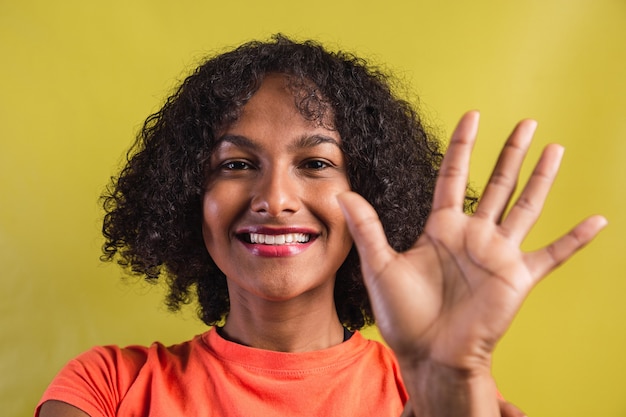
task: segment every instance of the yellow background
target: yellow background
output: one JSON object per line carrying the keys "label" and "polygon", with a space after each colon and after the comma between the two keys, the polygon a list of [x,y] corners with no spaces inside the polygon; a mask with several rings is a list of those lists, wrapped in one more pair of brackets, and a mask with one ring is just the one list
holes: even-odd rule
{"label": "yellow background", "polygon": [[298,1],[143,1],[115,0],[106,2],[22,0],[0,2],[0,413],[4,416],[28,416],[49,380],[68,359],[95,344],[146,344],[156,339],[169,343],[184,340],[203,330],[191,308],[180,315],[170,315],[161,304],[162,289],[122,283],[116,266],[99,264],[101,212],[96,200],[146,115],[157,109],[174,85],[206,54],[280,31],[298,38],[315,38],[335,47],[355,51],[397,73],[419,97],[428,121],[443,135],[447,135],[462,112],[473,107],[482,111],[481,137],[472,169],[474,184],[483,185],[502,140],[519,117],[534,117],[540,122],[532,160],[546,142],[558,141],[567,147],[563,169],[537,229],[526,241],[531,249],[559,235],[587,214],[604,213],[611,224],[591,246],[541,284],[531,296],[497,351],[494,370],[502,393],[532,416],[626,416],[626,257],[624,208],[626,200],[626,0],[440,1]]}

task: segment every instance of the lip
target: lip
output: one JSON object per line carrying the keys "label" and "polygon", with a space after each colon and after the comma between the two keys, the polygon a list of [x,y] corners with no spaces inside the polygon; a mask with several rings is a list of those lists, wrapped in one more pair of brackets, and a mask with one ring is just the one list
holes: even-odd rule
{"label": "lip", "polygon": [[[278,228],[258,225],[238,229],[235,235],[238,241],[252,254],[256,256],[269,257],[285,257],[297,255],[307,250],[315,241],[319,236],[318,232],[310,228],[293,226],[294,227],[282,227]],[[242,235],[247,235],[253,233],[276,236],[276,235],[297,234],[306,234],[310,236],[309,242],[294,242],[277,245],[272,245],[256,243],[252,243],[242,238]]]}

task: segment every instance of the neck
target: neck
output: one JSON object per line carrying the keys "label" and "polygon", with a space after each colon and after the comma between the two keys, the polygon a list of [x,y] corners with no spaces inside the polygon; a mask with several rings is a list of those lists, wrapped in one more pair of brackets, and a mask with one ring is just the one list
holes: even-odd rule
{"label": "neck", "polygon": [[263,300],[248,294],[230,290],[231,308],[224,327],[224,333],[231,340],[249,346],[262,349],[285,352],[301,352],[325,349],[343,342],[343,327],[339,320],[332,295],[321,298],[325,302],[321,302],[319,297],[304,294],[297,298],[284,301],[273,301]]}

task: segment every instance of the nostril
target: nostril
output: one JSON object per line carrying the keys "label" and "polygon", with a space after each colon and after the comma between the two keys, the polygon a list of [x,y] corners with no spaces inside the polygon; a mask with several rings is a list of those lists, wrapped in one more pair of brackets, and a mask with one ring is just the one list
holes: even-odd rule
{"label": "nostril", "polygon": [[276,217],[284,213],[289,213],[298,211],[300,204],[298,193],[294,184],[290,184],[288,179],[284,175],[280,178],[274,176],[261,186],[251,200],[251,208],[254,212],[266,214]]}

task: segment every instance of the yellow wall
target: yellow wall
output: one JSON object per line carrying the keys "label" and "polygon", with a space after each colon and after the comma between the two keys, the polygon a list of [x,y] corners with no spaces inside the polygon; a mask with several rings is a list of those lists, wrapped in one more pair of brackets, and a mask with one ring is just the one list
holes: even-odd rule
{"label": "yellow wall", "polygon": [[556,140],[567,146],[565,164],[537,231],[528,240],[529,249],[554,237],[587,214],[599,212],[609,217],[610,226],[591,247],[553,275],[532,294],[498,351],[494,370],[503,393],[532,416],[626,416],[626,286],[625,225],[626,155],[626,2],[622,0],[438,1],[261,1],[115,0],[105,2],[24,0],[0,2],[0,409],[3,416],[27,416],[50,379],[69,358],[95,344],[148,343],[156,338],[170,344],[204,330],[190,310],[173,317],[161,305],[161,289],[120,283],[118,268],[98,263],[100,211],[96,200],[144,117],[156,108],[169,90],[205,53],[280,31],[296,37],[312,37],[368,56],[397,72],[419,93],[428,118],[442,133],[450,132],[460,113],[471,108],[481,109],[483,125],[473,168],[475,183],[482,186],[501,140],[519,117],[533,117],[541,121],[533,158],[541,145]]}

